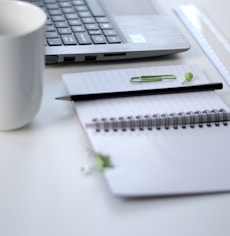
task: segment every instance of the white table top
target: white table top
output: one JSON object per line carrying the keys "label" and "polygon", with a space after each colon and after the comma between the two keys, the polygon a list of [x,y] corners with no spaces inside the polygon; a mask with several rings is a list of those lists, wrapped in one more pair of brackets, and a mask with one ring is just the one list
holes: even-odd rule
{"label": "white table top", "polygon": [[[212,236],[217,235],[226,236],[230,235],[230,194],[215,194],[196,196],[126,200],[114,197],[109,191],[103,177],[99,172],[84,176],[80,170],[82,166],[92,164],[94,160],[88,155],[88,140],[83,131],[75,114],[71,103],[53,100],[55,97],[66,94],[61,79],[61,74],[77,72],[121,68],[181,64],[199,64],[204,71],[211,80],[217,79],[222,80],[220,76],[192,38],[180,21],[171,10],[172,6],[192,2],[184,0],[162,0],[161,3],[178,25],[191,44],[191,50],[168,58],[152,60],[141,60],[111,63],[83,64],[69,65],[47,66],[45,72],[45,86],[43,103],[39,113],[30,125],[20,130],[8,132],[0,132],[0,236],[7,236],[89,236],[93,235],[114,236],[151,236],[155,235],[162,236],[171,235],[182,236],[207,235]],[[230,32],[229,23],[225,23],[229,16],[228,12],[230,4],[224,0],[214,1],[202,0],[193,2],[203,6],[218,26],[230,40]],[[225,84],[225,89],[222,95],[225,100],[230,103],[229,87]]]}

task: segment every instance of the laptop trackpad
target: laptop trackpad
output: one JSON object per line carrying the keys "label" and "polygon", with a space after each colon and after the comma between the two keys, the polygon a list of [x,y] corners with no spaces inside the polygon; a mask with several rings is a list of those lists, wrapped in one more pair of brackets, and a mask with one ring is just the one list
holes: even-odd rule
{"label": "laptop trackpad", "polygon": [[157,7],[155,7],[155,3],[153,6],[153,0],[139,0],[135,1],[131,0],[102,0],[103,4],[105,4],[105,5],[113,15],[118,15],[116,16],[123,15],[141,15],[158,14]]}

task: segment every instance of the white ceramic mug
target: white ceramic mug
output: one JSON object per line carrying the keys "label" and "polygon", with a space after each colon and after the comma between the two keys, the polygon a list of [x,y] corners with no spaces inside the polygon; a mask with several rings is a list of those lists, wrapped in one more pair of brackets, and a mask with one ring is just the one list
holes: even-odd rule
{"label": "white ceramic mug", "polygon": [[45,67],[44,58],[44,30],[46,19],[45,13],[38,7],[29,3],[18,1],[0,1],[0,130],[10,130],[19,128],[24,126],[32,121],[39,110],[41,104],[43,91],[44,67]]}

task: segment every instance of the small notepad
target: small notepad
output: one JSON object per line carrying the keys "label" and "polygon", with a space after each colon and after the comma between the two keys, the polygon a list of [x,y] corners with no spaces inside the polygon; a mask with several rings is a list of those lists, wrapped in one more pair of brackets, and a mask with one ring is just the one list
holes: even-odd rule
{"label": "small notepad", "polygon": [[[202,92],[121,98],[79,102],[74,103],[75,110],[95,152],[110,156],[113,168],[106,168],[103,172],[111,191],[116,195],[126,197],[156,196],[167,195],[230,191],[230,160],[228,150],[230,139],[230,126],[225,119],[225,114],[229,114],[230,110],[215,91]],[[131,90],[179,86],[183,81],[185,72],[190,71],[194,74],[194,78],[189,84],[200,84],[209,82],[198,66],[190,65],[173,66],[137,68],[68,74],[63,75],[63,81],[70,94],[75,94]],[[172,81],[132,84],[129,79],[134,76],[146,75],[148,74],[175,74],[177,79]],[[150,122],[156,122],[155,127],[150,127]],[[184,119],[187,115],[189,122]],[[87,125],[93,123],[93,126]]]}

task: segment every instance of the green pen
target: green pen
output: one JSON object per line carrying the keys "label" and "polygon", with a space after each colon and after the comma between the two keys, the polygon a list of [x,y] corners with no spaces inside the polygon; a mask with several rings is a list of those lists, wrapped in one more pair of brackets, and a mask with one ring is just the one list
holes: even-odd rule
{"label": "green pen", "polygon": [[162,75],[147,75],[143,76],[131,77],[130,80],[132,82],[156,82],[164,80],[175,80],[176,78],[176,76],[172,74],[166,74]]}

